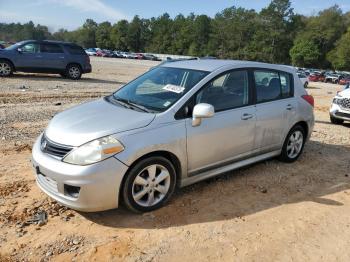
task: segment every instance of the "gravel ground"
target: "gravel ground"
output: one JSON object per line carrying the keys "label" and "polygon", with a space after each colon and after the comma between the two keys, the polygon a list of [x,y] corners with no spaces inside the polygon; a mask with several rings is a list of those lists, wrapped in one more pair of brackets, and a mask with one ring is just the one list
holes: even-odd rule
{"label": "gravel ground", "polygon": [[[293,164],[284,164],[273,159],[179,190],[167,206],[157,211],[142,215],[131,214],[123,208],[99,213],[79,213],[60,206],[40,192],[35,183],[30,164],[30,150],[34,140],[45,127],[54,114],[79,103],[105,96],[136,76],[155,66],[158,62],[92,58],[93,72],[83,76],[82,81],[72,81],[53,75],[27,74],[17,74],[10,78],[0,78],[0,261],[66,261],[70,260],[93,261],[216,261],[350,261],[350,123],[337,126],[329,122],[328,110],[332,98],[341,86],[313,82],[308,90],[315,98],[315,109],[316,123],[313,134],[300,160]],[[29,219],[43,211],[49,220],[39,223],[29,223]]]}

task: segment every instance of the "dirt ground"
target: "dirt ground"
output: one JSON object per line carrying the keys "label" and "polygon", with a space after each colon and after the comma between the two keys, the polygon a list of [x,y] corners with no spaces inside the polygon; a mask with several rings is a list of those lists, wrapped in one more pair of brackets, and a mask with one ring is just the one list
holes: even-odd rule
{"label": "dirt ground", "polygon": [[[314,82],[308,90],[315,98],[316,123],[311,141],[307,142],[303,156],[295,164],[286,164],[270,160],[179,190],[167,206],[154,212],[142,215],[132,214],[123,208],[99,213],[79,213],[60,206],[40,191],[36,185],[30,162],[30,151],[34,140],[45,127],[54,114],[74,105],[104,96],[156,64],[151,62],[96,58],[92,59],[93,73],[84,75],[82,81],[71,81],[54,75],[18,74],[0,81],[0,261],[152,261],[350,261],[350,124],[336,126],[329,122],[328,111],[332,98],[342,86]],[[41,226],[24,223],[42,209],[48,213],[48,222]]]}

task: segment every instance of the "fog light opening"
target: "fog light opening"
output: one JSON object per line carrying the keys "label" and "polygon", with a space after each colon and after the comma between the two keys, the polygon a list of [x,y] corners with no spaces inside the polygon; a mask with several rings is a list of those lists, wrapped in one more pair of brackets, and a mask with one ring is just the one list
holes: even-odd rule
{"label": "fog light opening", "polygon": [[80,190],[80,187],[79,187],[68,185],[65,184],[64,187],[65,195],[67,195],[74,198],[78,198]]}

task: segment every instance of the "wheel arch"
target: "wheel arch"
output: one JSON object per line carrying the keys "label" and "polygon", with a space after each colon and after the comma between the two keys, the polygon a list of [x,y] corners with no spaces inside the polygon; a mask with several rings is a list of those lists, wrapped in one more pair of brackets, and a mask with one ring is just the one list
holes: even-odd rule
{"label": "wheel arch", "polygon": [[83,67],[82,66],[79,62],[69,62],[68,64],[67,62],[66,68],[67,70],[69,66],[72,65],[78,65],[82,71]]}
{"label": "wheel arch", "polygon": [[7,58],[0,57],[0,60],[3,60],[9,62],[11,64],[13,72],[14,71],[16,71],[16,69],[14,65],[14,64],[11,59]]}

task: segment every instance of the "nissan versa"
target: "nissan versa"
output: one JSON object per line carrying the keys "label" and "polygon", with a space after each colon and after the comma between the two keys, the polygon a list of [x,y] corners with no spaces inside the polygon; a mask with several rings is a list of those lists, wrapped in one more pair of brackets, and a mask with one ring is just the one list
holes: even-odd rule
{"label": "nissan versa", "polygon": [[312,131],[314,123],[313,106],[313,97],[307,94],[294,69],[290,67],[253,62],[218,60],[191,60],[164,64],[152,69],[105,98],[80,105],[58,114],[52,119],[44,133],[39,136],[33,148],[32,159],[35,170],[37,183],[44,192],[62,204],[81,211],[98,211],[116,208],[122,201],[131,210],[137,212],[146,212],[159,208],[168,201],[177,187],[182,187],[255,162],[275,157],[285,162],[292,162],[298,159]]}

